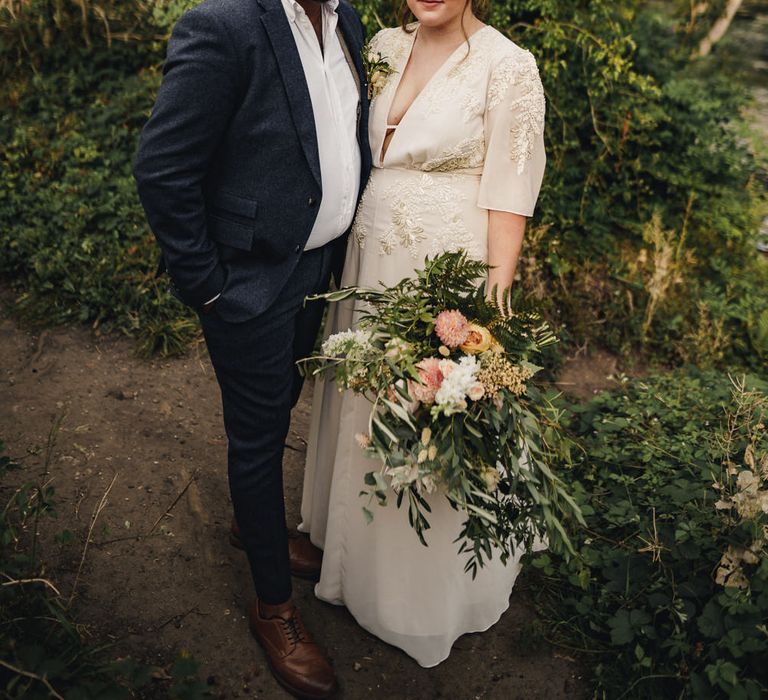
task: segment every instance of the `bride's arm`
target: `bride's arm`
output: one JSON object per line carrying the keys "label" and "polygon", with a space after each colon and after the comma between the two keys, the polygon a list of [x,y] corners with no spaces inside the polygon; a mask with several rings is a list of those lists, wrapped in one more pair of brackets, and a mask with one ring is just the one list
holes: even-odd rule
{"label": "bride's arm", "polygon": [[488,296],[496,285],[499,295],[512,285],[520,256],[528,217],[513,213],[491,210],[489,214],[488,233],[488,262],[491,267],[488,274]]}
{"label": "bride's arm", "polygon": [[528,217],[533,215],[543,178],[546,161],[544,134],[546,106],[544,92],[534,57],[529,53],[516,48],[503,56],[491,74],[485,120],[486,157],[481,178],[478,207],[488,210],[488,261],[491,268],[488,277],[489,295],[495,284],[500,293],[512,285],[519,259]]}

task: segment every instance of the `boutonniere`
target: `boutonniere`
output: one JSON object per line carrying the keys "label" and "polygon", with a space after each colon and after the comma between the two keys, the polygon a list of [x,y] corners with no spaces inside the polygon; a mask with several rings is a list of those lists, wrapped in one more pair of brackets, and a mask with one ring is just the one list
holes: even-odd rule
{"label": "boutonniere", "polygon": [[379,94],[384,88],[390,76],[396,72],[390,65],[380,52],[376,52],[371,49],[370,44],[366,44],[363,49],[362,54],[363,63],[366,74],[368,87],[368,96],[369,100]]}

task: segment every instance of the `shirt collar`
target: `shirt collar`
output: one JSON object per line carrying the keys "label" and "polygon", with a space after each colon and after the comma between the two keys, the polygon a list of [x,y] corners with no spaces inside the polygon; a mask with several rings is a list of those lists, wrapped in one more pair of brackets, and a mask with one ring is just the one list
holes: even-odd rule
{"label": "shirt collar", "polygon": [[[295,22],[297,12],[305,13],[303,9],[296,0],[282,0],[282,4],[286,13],[289,22]],[[336,12],[340,2],[340,0],[329,0],[321,4],[323,11],[332,13]]]}

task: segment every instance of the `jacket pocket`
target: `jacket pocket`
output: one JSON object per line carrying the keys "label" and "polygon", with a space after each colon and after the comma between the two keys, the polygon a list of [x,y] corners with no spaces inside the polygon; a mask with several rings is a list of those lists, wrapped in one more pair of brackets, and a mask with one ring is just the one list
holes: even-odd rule
{"label": "jacket pocket", "polygon": [[241,250],[248,251],[252,250],[258,207],[258,203],[254,200],[224,192],[220,192],[211,198],[207,206],[208,214],[208,235],[217,242]]}

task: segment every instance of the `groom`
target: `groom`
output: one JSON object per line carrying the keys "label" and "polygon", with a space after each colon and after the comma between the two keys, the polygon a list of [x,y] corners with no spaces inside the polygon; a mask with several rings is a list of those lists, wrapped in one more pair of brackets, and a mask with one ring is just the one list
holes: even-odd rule
{"label": "groom", "polygon": [[283,499],[282,457],[292,409],[302,388],[294,361],[311,353],[323,311],[321,303],[304,304],[305,296],[326,291],[332,274],[339,274],[356,205],[371,167],[367,138],[367,88],[361,58],[365,30],[347,0],[208,0],[181,17],[169,42],[164,77],[151,118],[143,131],[134,170],[139,193],[177,297],[199,312],[203,331],[222,394],[224,421],[229,442],[228,473],[237,526],[233,533],[247,553],[258,600],[248,609],[251,631],[263,647],[275,678],[297,697],[325,698],[337,685],[330,665],[305,629],[292,599],[291,572],[300,568],[310,542],[291,538],[290,554]]}

